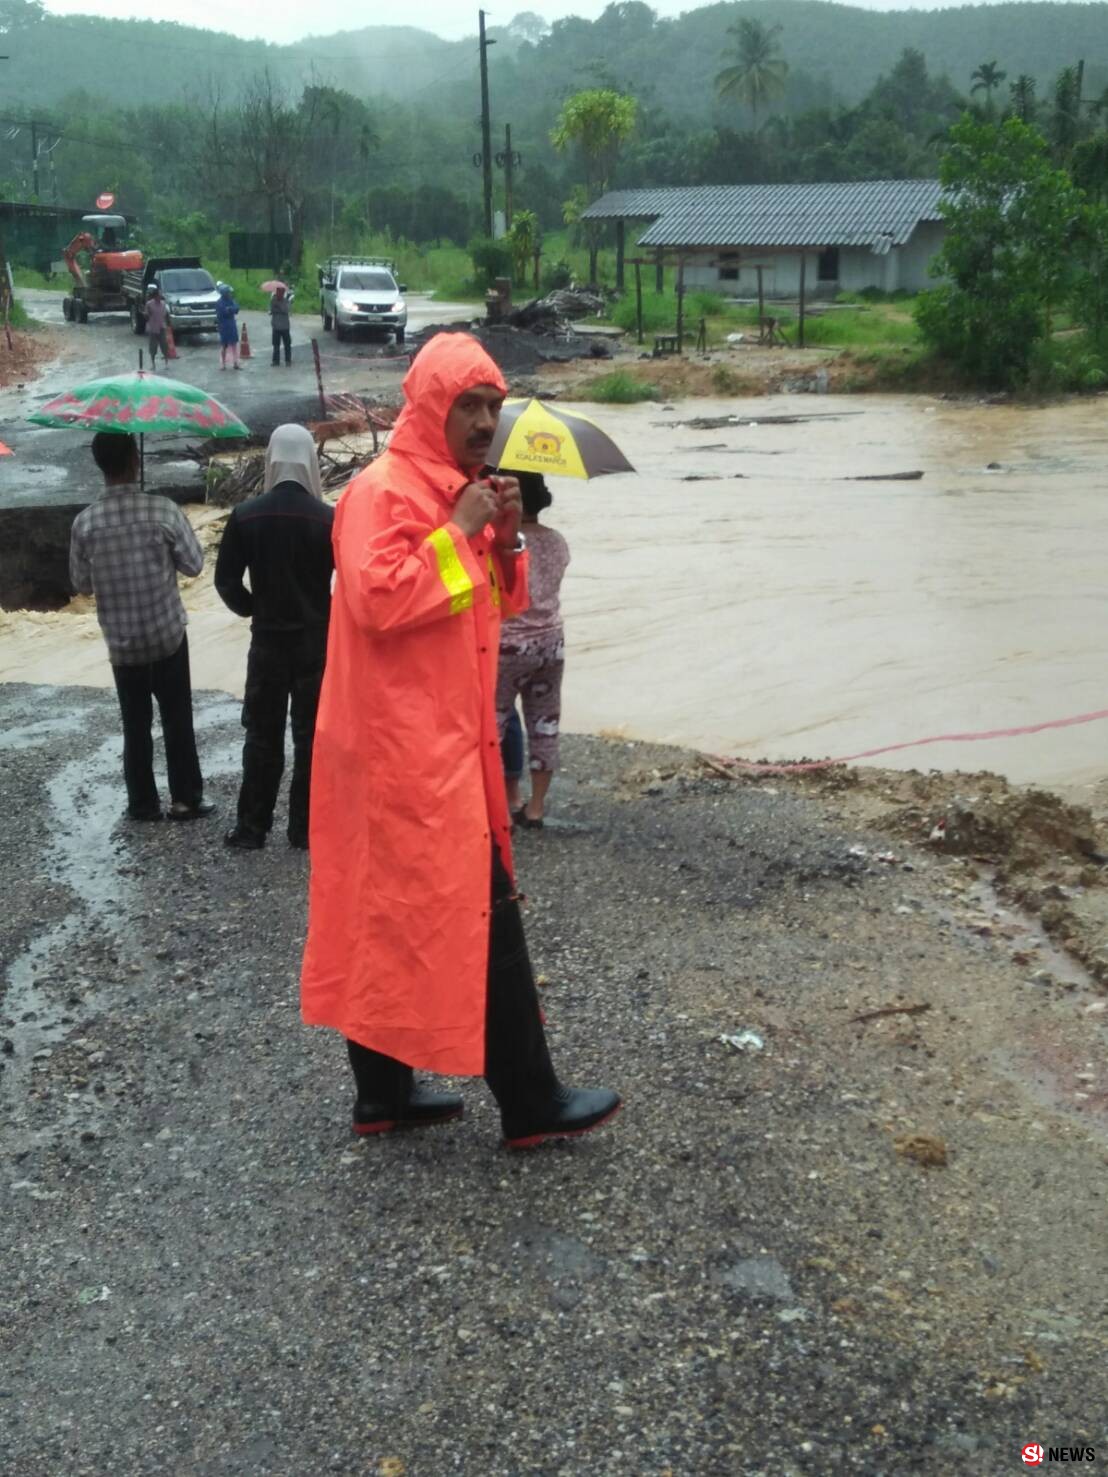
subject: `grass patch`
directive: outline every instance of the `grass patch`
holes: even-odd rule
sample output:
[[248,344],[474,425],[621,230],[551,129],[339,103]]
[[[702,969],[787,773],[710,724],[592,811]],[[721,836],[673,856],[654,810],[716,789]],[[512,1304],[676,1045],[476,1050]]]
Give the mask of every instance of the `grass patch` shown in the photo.
[[933,393],[956,392],[970,388],[968,382],[947,363],[920,342],[909,346],[872,348],[846,351],[834,361],[834,389],[843,393],[866,392],[924,392]]
[[25,329],[32,326],[32,321],[17,298],[12,301],[9,317],[9,323],[12,328]]
[[[757,320],[757,312],[730,307],[718,294],[706,292],[690,292],[685,294],[683,313],[685,332],[694,339],[699,321],[703,317],[709,319],[709,329]],[[643,291],[643,325],[645,334],[672,333],[676,332],[677,300],[674,292]],[[636,299],[633,290],[612,306],[609,321],[629,333],[635,332],[637,323]]]
[[615,404],[629,404],[656,400],[660,397],[657,387],[624,370],[618,370],[609,374],[595,378],[582,387],[587,398],[600,403]]
[[70,280],[68,273],[63,275],[57,274],[50,278],[36,270],[28,267],[12,266],[13,283],[16,288],[28,288],[61,291]]

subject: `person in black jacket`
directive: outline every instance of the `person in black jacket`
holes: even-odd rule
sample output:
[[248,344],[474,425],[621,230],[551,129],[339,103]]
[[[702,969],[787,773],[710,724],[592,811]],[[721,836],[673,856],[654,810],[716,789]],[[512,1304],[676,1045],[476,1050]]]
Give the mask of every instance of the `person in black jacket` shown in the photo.
[[[334,509],[323,501],[317,453],[311,434],[302,426],[287,424],[276,427],[267,446],[264,493],[237,506],[228,520],[217,557],[214,586],[225,604],[236,614],[253,619],[242,718],[246,734],[236,825],[223,837],[228,847],[260,850],[270,829],[284,766],[285,722],[290,706],[294,759],[289,795],[288,841],[292,846],[306,849],[312,745],[325,660],[333,568],[331,537]],[[247,590],[242,577],[247,570],[251,584]]]

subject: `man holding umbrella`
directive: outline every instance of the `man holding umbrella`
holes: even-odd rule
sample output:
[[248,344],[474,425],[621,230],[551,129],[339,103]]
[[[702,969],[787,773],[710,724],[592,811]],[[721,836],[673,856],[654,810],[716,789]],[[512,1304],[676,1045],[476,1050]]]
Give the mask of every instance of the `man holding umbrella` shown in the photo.
[[462,1114],[462,1098],[415,1085],[412,1069],[485,1077],[499,1106],[505,1142],[515,1149],[595,1128],[617,1112],[620,1097],[609,1091],[563,1088],[551,1064],[517,901],[494,703],[500,619],[527,604],[527,559],[520,533],[521,495],[514,477],[479,480],[507,388],[497,365],[469,334],[435,335],[418,355],[403,385],[406,404],[384,454],[354,480],[338,504],[334,529],[336,581],[314,752],[310,827],[312,859],[309,928],[302,975],[302,1011],[306,1023],[334,1027],[345,1037],[356,1084],[353,1126],[358,1135],[438,1123]]

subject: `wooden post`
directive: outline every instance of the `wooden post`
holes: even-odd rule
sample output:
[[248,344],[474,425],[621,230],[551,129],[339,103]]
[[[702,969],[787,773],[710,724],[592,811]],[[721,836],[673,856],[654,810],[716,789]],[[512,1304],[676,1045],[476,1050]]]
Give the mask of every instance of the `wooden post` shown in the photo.
[[639,345],[643,345],[644,339],[642,283],[641,268],[642,264],[641,259],[636,258],[634,262],[635,273],[637,341]]
[[534,251],[534,274],[533,283],[534,291],[537,295],[540,290],[540,267],[542,255],[542,245],[540,240],[536,245]]
[[321,365],[318,340],[313,337],[311,344],[319,397],[321,419],[327,419],[327,410],[322,378]]
[[617,290],[623,291],[625,283],[625,222],[620,218],[616,224],[616,280],[615,285]]
[[664,292],[664,267],[663,252],[662,248],[657,248],[655,255],[655,291],[660,294]]
[[765,312],[764,303],[764,284],[763,275],[764,269],[762,264],[758,264],[756,268],[758,289],[758,309],[760,338],[764,335]]
[[797,346],[801,348],[805,347],[805,299],[806,277],[806,252],[802,252],[800,259],[799,299],[798,331]]
[[505,124],[505,151],[504,160],[505,182],[505,218],[506,228],[510,231],[513,221],[514,202],[513,197],[513,159],[511,139],[511,124]]
[[678,263],[676,288],[677,300],[677,313],[676,324],[678,353],[683,353],[683,337],[684,325],[683,321],[684,305],[684,258],[680,257]]
[[479,10],[479,35],[482,143],[481,160],[483,175],[483,194],[485,234],[490,239],[493,235],[493,197],[491,125],[488,77],[487,48],[496,41],[489,41],[486,36],[486,12]]

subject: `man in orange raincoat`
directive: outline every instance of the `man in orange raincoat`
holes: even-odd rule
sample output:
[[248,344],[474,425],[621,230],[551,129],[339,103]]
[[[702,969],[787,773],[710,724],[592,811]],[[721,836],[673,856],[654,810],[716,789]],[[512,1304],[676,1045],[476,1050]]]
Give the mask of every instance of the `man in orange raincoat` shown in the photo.
[[345,1036],[357,1089],[353,1125],[359,1135],[434,1123],[461,1115],[462,1098],[415,1084],[413,1069],[485,1077],[500,1107],[505,1141],[516,1148],[595,1128],[621,1105],[613,1091],[564,1089],[551,1066],[514,888],[510,834],[494,704],[501,619],[527,607],[527,560],[519,530],[521,502],[515,478],[479,479],[507,388],[498,367],[471,335],[434,336],[417,357],[403,384],[406,403],[384,454],[353,481],[338,503],[333,535],[336,575],[326,665],[316,729],[310,818],[311,880],[308,936],[302,975],[303,1020],[337,1029]]

